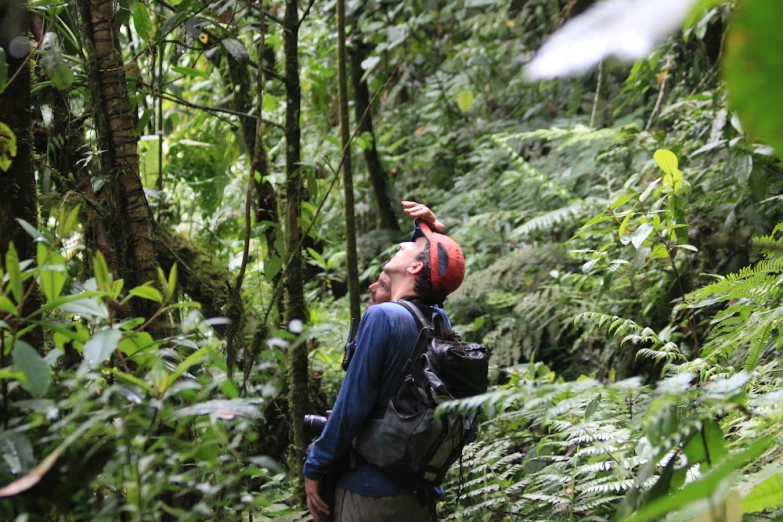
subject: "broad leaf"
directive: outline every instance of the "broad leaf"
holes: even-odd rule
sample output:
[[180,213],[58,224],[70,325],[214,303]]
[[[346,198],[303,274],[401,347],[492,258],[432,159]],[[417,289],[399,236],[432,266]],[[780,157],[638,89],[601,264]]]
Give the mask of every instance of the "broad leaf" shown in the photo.
[[48,389],[51,383],[51,376],[49,366],[42,357],[38,354],[34,348],[24,341],[18,340],[14,343],[13,358],[13,364],[15,369],[22,372],[25,378],[22,387],[35,397],[40,397],[44,395]]
[[17,217],[17,221],[27,234],[31,236],[34,241],[41,241],[47,243],[49,242],[44,235],[35,227],[24,219],[18,218]]
[[155,288],[145,284],[134,288],[129,291],[130,294],[134,296],[154,301],[159,303],[163,301],[163,297],[161,293]]
[[698,500],[709,498],[721,482],[731,473],[748,461],[757,458],[767,450],[772,443],[772,439],[764,438],[755,442],[748,448],[732,455],[719,465],[697,480],[690,483],[681,489],[657,500],[645,506],[632,516],[627,518],[625,522],[645,522],[657,519]]
[[10,299],[4,295],[0,295],[0,313],[6,314],[10,314],[15,316],[19,316],[19,311]]
[[177,263],[175,262],[172,266],[168,278],[167,284],[166,295],[167,301],[171,300],[175,292],[178,275]]
[[142,2],[138,0],[134,3],[133,12],[133,17],[134,27],[139,36],[142,40],[146,40],[149,33],[150,33],[152,26],[151,19],[146,5]]
[[664,149],[658,149],[654,154],[654,159],[659,167],[667,174],[672,174],[678,170],[678,160],[675,154],[668,150]]
[[13,242],[10,242],[8,248],[6,255],[6,269],[9,280],[9,286],[13,296],[17,303],[21,302],[23,295],[23,291],[21,270],[19,264],[19,258]]
[[94,335],[90,340],[85,343],[84,350],[84,357],[91,368],[95,368],[109,358],[117,347],[123,333],[117,330],[110,329],[103,330]]
[[59,237],[65,237],[71,233],[75,229],[77,222],[80,209],[80,205],[77,204],[74,208],[72,208],[64,219],[62,215],[58,221],[57,233]]
[[742,503],[742,509],[743,513],[749,513],[763,511],[769,509],[776,508],[783,505],[783,474],[777,474],[758,484],[744,499]]
[[467,113],[471,108],[473,104],[474,98],[474,94],[472,90],[463,90],[458,93],[457,99],[457,103],[459,110],[463,113]]
[[[55,305],[65,312],[107,319],[108,315],[105,308],[96,298],[90,297],[82,297],[65,303]],[[52,304],[58,301],[54,301]]]
[[222,45],[235,60],[241,64],[246,64],[249,60],[249,54],[246,48],[238,40],[230,38],[224,38],[221,42]]
[[93,259],[93,268],[95,276],[95,279],[100,290],[109,290],[111,286],[111,278],[108,267],[104,257],[100,251],[101,250],[97,250]]
[[65,270],[65,258],[57,251],[39,242],[37,252],[37,260],[41,270],[38,277],[40,285],[47,299],[47,302],[51,302],[59,296],[66,281],[67,277]]
[[636,249],[639,249],[652,232],[654,228],[652,224],[648,223],[644,223],[637,228],[631,235],[630,240]]
[[783,81],[783,55],[780,51],[783,46],[783,32],[780,28],[780,21],[783,17],[783,3],[778,1],[758,0],[745,0],[738,5],[726,39],[725,54],[722,63],[731,104],[738,112],[744,129],[751,135],[761,139],[776,149],[778,156],[783,155],[783,94],[779,87]]

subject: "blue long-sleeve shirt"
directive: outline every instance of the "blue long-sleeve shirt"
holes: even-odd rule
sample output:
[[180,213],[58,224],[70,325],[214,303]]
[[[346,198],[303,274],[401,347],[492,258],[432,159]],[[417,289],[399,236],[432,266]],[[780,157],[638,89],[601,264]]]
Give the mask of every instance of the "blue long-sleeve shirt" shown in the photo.
[[[402,371],[414,347],[418,334],[418,329],[411,313],[399,304],[383,303],[369,308],[361,321],[356,341],[356,350],[323,433],[315,443],[304,465],[304,473],[307,478],[320,479],[329,465],[350,449],[351,444],[375,406],[384,404],[397,393],[404,380]],[[371,497],[390,496],[412,493],[413,489],[400,486],[384,475],[378,468],[371,464],[362,464],[341,478],[338,486],[361,495]],[[438,309],[441,314],[448,320],[443,311]]]

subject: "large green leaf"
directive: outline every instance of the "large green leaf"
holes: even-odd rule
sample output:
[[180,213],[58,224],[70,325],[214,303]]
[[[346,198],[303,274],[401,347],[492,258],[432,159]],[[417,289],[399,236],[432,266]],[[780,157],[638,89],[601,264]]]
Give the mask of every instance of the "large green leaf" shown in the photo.
[[84,356],[90,367],[96,367],[112,355],[113,352],[117,347],[122,335],[120,331],[110,329],[101,331],[94,335],[90,340],[85,343],[84,350]]
[[779,156],[783,156],[783,91],[779,88],[783,81],[783,55],[780,51],[783,46],[783,33],[780,29],[780,21],[783,17],[783,2],[763,0],[745,0],[739,3],[726,40],[725,58],[723,62],[724,76],[727,83],[730,102],[738,112],[744,129],[750,134],[773,146]]
[[22,387],[32,395],[36,397],[40,397],[44,395],[50,386],[51,380],[51,376],[49,366],[33,347],[21,340],[17,340],[14,345],[13,356],[13,364],[15,369],[23,373],[25,378]]
[[133,8],[133,23],[137,33],[142,40],[146,40],[149,33],[150,33],[152,26],[151,19],[146,5],[140,1],[136,1]]
[[459,110],[463,113],[467,113],[473,105],[474,98],[474,94],[472,90],[463,90],[458,93],[457,99],[457,103]]
[[21,302],[23,294],[22,277],[17,251],[13,243],[10,243],[6,255],[6,270],[9,280],[9,286],[12,294],[17,303]]
[[155,288],[146,284],[134,288],[129,291],[131,295],[142,298],[158,302],[162,302],[163,298],[162,294]]
[[693,502],[710,497],[721,482],[730,474],[749,460],[755,459],[765,452],[774,441],[769,438],[762,438],[744,450],[730,456],[719,465],[697,480],[688,484],[681,489],[657,500],[645,506],[632,516],[627,518],[625,522],[645,522],[661,518],[665,515],[680,509]]
[[0,313],[6,314],[10,314],[15,316],[19,316],[19,311],[10,299],[4,295],[0,295]]
[[778,507],[783,505],[783,474],[777,474],[758,484],[744,499],[742,503],[742,507],[743,513],[747,513],[756,512]]
[[65,265],[65,260],[63,256],[55,250],[51,249],[42,243],[38,243],[37,252],[37,258],[38,264],[41,269],[39,276],[39,281],[48,303],[59,297],[66,280]]

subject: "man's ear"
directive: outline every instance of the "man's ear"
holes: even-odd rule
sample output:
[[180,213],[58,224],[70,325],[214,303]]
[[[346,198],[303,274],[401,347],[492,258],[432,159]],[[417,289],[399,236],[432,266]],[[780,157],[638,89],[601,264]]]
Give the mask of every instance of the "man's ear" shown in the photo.
[[424,265],[421,261],[417,261],[413,263],[408,267],[407,272],[412,275],[417,275],[422,272],[423,268],[424,270]]

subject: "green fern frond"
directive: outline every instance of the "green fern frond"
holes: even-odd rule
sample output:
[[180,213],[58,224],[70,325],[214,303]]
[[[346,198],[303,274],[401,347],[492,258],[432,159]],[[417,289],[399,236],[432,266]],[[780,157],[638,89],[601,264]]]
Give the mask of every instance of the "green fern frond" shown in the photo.
[[578,200],[558,209],[550,211],[538,216],[532,218],[513,230],[510,237],[513,239],[520,239],[528,237],[532,233],[546,230],[550,230],[556,225],[562,224],[567,221],[573,221],[593,210],[593,207],[588,200]]

